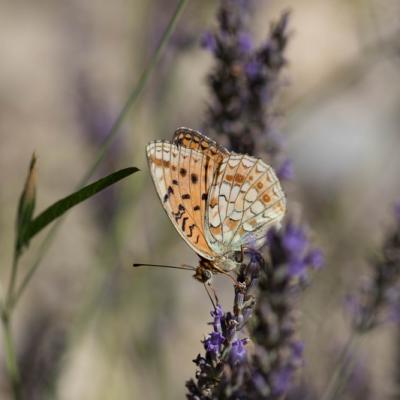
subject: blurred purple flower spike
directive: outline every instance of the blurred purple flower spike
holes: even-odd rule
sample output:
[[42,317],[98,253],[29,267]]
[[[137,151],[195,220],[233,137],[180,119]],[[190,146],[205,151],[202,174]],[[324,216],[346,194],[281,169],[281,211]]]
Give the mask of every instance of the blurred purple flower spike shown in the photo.
[[302,257],[308,244],[308,241],[304,230],[302,226],[297,226],[293,223],[289,221],[284,228],[285,230],[283,238],[283,245],[285,249],[288,253],[288,259],[298,259]]
[[294,172],[293,163],[290,159],[286,159],[278,168],[277,171],[277,175],[279,179],[284,180],[292,180],[294,177]]
[[253,47],[253,43],[252,36],[247,32],[241,32],[238,37],[238,44],[241,51],[241,52],[246,54],[250,52],[251,51]]
[[258,60],[252,59],[254,60],[250,60],[245,66],[245,71],[247,76],[249,80],[253,80],[256,79],[259,75],[263,67],[262,63]]
[[208,50],[213,53],[216,49],[216,40],[214,34],[211,32],[208,31],[204,33],[201,38],[201,45],[203,48]]
[[306,259],[306,263],[310,265],[315,269],[319,269],[323,267],[325,263],[325,260],[323,252],[319,249],[313,249],[307,254]]
[[274,396],[281,396],[288,392],[290,388],[292,382],[293,376],[293,369],[289,367],[285,367],[273,375],[272,383],[272,391]]
[[360,286],[358,290],[347,297],[346,303],[351,315],[354,329],[360,333],[365,333],[386,322],[396,322],[400,321],[399,315],[400,265],[400,230],[399,203],[396,203],[394,208],[395,226],[386,236],[384,240],[380,257],[376,257],[372,262],[372,275]]

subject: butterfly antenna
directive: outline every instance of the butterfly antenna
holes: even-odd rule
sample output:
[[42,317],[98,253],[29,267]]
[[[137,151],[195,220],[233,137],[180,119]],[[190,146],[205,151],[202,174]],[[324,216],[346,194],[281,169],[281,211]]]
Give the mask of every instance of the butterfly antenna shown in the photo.
[[134,263],[133,266],[134,268],[143,266],[156,267],[169,268],[174,269],[187,270],[194,271],[195,269],[189,266],[184,265],[182,266],[161,265],[157,264],[150,264]]

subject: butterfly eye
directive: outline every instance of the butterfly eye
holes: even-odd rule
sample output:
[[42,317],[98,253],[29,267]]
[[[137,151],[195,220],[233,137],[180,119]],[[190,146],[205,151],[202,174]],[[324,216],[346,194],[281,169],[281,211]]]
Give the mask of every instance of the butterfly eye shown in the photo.
[[194,275],[194,278],[202,283],[206,283],[210,281],[212,279],[212,275],[213,275],[211,271],[202,265],[199,265],[196,270]]

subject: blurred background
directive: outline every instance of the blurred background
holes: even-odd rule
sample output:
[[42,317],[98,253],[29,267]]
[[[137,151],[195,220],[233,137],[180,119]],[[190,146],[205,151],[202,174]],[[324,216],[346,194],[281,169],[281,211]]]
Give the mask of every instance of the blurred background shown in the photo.
[[[151,139],[170,138],[177,127],[202,128],[209,93],[205,79],[213,64],[212,55],[199,46],[202,34],[215,26],[216,1],[201,1],[190,1],[147,87],[127,119],[98,172],[98,177],[127,166],[138,166],[141,171],[70,212],[15,313],[14,332],[25,391],[31,399],[184,399],[184,382],[195,374],[193,360],[202,349],[201,341],[208,332],[211,306],[203,287],[183,271],[131,267],[133,262],[197,265],[197,256],[185,245],[163,211],[152,184],[143,148]],[[350,321],[344,310],[344,296],[357,287],[363,275],[369,272],[366,260],[378,248],[385,231],[392,222],[391,207],[400,194],[399,168],[400,46],[400,2],[395,0],[272,1],[257,0],[251,30],[260,43],[268,35],[270,23],[290,8],[292,36],[287,53],[288,64],[276,111],[281,133],[287,138],[287,151],[294,162],[295,181],[286,188],[294,210],[311,226],[313,241],[324,249],[327,267],[315,275],[299,306],[302,311],[302,335],[306,343],[303,382],[323,391],[335,364],[335,356],[350,334]],[[38,193],[36,210],[41,211],[51,203],[71,192],[96,157],[96,152],[157,45],[177,2],[169,0],[99,2],[72,0],[65,2],[0,1],[0,144],[0,232],[1,287],[6,286],[11,268],[16,207],[32,151],[38,155]],[[398,342],[396,328],[388,326],[369,335],[354,355],[374,398],[395,398],[397,391],[394,372]],[[217,276],[215,285],[226,309],[232,306],[232,283]],[[22,258],[21,271],[30,266],[44,234],[39,235]],[[3,361],[0,367],[0,399],[10,399],[10,389]],[[0,350],[2,360],[5,352],[1,343]]]

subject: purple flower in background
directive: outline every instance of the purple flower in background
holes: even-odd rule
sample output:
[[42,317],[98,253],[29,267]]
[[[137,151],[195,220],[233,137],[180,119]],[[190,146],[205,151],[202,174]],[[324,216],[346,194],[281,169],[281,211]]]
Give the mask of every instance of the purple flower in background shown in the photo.
[[292,180],[294,177],[294,173],[293,164],[291,160],[290,159],[286,159],[277,169],[277,175],[279,179],[284,180]]
[[[297,226],[292,223],[288,223],[285,227],[285,234],[283,237],[283,247],[287,252],[289,259],[295,259],[299,258],[303,255],[305,250],[308,243],[304,229],[300,226]],[[276,234],[276,230],[274,228],[271,233]]]
[[323,267],[325,262],[324,256],[323,252],[319,249],[313,249],[307,254],[306,259],[307,264],[311,265],[314,269],[319,269]]
[[216,40],[212,32],[205,32],[202,37],[201,40],[201,46],[211,52],[215,52],[216,48]]
[[248,53],[252,50],[253,46],[253,42],[252,37],[249,33],[245,32],[241,32],[238,37],[238,45],[242,53]]
[[272,391],[274,396],[280,396],[288,392],[289,389],[292,382],[293,376],[293,369],[289,367],[286,367],[273,374],[272,379]]
[[261,62],[261,61],[254,59],[255,60],[250,60],[245,66],[245,72],[249,80],[255,80],[259,75],[263,67],[263,65]]
[[321,250],[316,248],[311,248],[305,229],[301,224],[295,225],[290,219],[279,231],[275,228],[270,229],[267,235],[267,242],[269,245],[273,263],[284,263],[290,276],[295,277],[305,277],[309,267],[320,268],[323,266],[324,260]]
[[298,360],[298,361],[302,362],[302,359],[304,351],[304,342],[300,340],[299,340],[292,342],[292,347],[294,360]]
[[352,317],[353,326],[356,331],[360,333],[364,333],[387,321],[397,321],[399,305],[400,275],[400,220],[398,217],[398,203],[394,207],[395,225],[391,232],[388,233],[383,243],[381,256],[376,258],[372,262],[372,276],[363,282],[360,286],[357,292],[348,296],[346,303]]
[[[279,230],[272,228],[267,235],[266,251],[270,252],[270,262],[260,274],[254,313],[255,313],[255,320],[249,329],[250,337],[254,344],[254,353],[251,365],[255,376],[262,376],[265,383],[273,394],[269,398],[274,399],[286,393],[293,383],[298,369],[303,365],[302,359],[304,348],[303,342],[298,339],[297,324],[298,317],[295,306],[302,288],[302,281],[299,277],[307,276],[309,269],[313,267],[310,263],[309,253],[320,251],[312,248],[304,226],[289,221]],[[251,398],[261,398],[262,392],[256,392]]]

